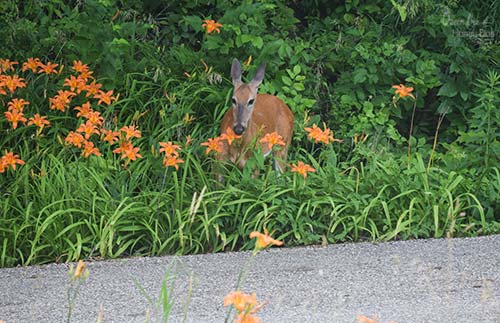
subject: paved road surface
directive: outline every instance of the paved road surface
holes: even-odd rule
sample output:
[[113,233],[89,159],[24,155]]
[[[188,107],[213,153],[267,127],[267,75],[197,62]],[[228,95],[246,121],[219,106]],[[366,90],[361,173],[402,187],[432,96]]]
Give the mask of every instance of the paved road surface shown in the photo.
[[[264,323],[301,323],[306,322],[331,323],[355,323],[357,315],[378,316],[378,322],[417,323],[500,323],[500,235],[470,239],[413,240],[407,242],[339,244],[326,247],[274,248],[260,253],[253,259],[242,290],[248,292],[255,291],[259,300],[267,300],[268,304],[262,309],[259,316]],[[162,278],[169,267],[175,287],[171,295],[175,302],[169,322],[223,323],[228,311],[222,305],[223,297],[234,288],[238,274],[252,254],[245,252],[178,257],[140,258],[89,263],[90,276],[82,287],[71,322],[97,322],[99,310],[103,316],[102,322],[148,322],[160,322],[161,313],[155,310],[133,282],[134,278],[154,300],[158,298]],[[0,269],[0,319],[8,323],[43,322],[65,322],[67,312],[66,287],[69,280],[67,264]]]

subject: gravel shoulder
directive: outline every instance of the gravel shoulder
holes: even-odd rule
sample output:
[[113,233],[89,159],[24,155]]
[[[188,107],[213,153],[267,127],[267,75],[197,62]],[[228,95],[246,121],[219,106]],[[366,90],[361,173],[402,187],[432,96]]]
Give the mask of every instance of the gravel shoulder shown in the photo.
[[[82,286],[73,315],[72,322],[96,322],[100,311],[104,322],[161,322],[161,315],[142,293],[141,288],[154,302],[158,299],[163,278],[168,277],[167,284],[173,286],[170,299],[174,302],[169,322],[224,322],[227,312],[222,303],[224,296],[234,289],[239,274],[248,264],[248,270],[242,290],[246,292],[256,292],[258,300],[269,302],[257,315],[266,323],[322,322],[329,323],[355,323],[357,314],[378,318],[378,322],[416,323],[479,322],[500,323],[500,235],[477,238],[413,240],[382,243],[354,243],[331,245],[324,247],[274,248],[261,252],[249,262],[252,253],[240,252],[174,257],[133,258],[88,263],[89,277]],[[50,265],[0,269],[0,319],[8,323],[47,322],[65,322],[67,313],[67,293],[69,264]]]

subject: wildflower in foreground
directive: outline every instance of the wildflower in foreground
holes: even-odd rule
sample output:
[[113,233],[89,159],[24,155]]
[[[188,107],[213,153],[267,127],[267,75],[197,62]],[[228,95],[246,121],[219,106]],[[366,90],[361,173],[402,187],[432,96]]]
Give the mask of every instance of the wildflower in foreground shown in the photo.
[[257,231],[255,231],[251,232],[249,236],[251,239],[256,238],[257,238],[256,243],[256,249],[260,250],[265,248],[270,245],[282,246],[284,242],[273,239],[268,233],[268,231],[269,230],[265,229],[263,234]]
[[261,323],[260,319],[252,315],[259,311],[263,304],[258,304],[255,293],[252,293],[251,295],[243,293],[240,291],[233,291],[224,297],[224,306],[228,306],[233,305],[238,313],[237,317],[233,323]]
[[258,305],[256,298],[256,294],[254,293],[251,295],[246,294],[241,292],[242,291],[234,291],[224,297],[224,306],[226,306],[233,305],[238,312],[242,312],[247,310],[249,307],[251,308]]
[[[375,318],[371,319],[365,316],[360,316],[362,315],[358,316],[357,317],[358,323],[377,323],[376,319]],[[390,321],[389,323],[395,323],[394,321]]]
[[271,132],[273,133],[267,133],[260,141],[260,143],[265,144],[267,144],[268,148],[269,149],[273,149],[271,148],[275,145],[279,145],[284,146],[286,145],[281,135],[280,135],[275,132]]
[[227,140],[229,144],[230,146],[234,140],[239,139],[243,136],[239,135],[236,135],[231,127],[227,127],[226,131],[220,136],[221,140]]
[[233,323],[262,323],[262,321],[257,317],[253,316],[250,314],[248,314],[240,313],[237,317]]
[[377,323],[376,320],[377,319],[371,319],[365,316],[357,316],[358,323]]
[[14,170],[16,170],[16,164],[23,165],[26,163],[23,160],[19,159],[19,155],[12,153],[14,152],[8,152],[6,151],[5,155],[0,158],[0,173],[3,173],[9,166]]
[[207,155],[212,151],[214,151],[217,153],[221,153],[223,150],[221,139],[221,137],[218,137],[214,138],[209,138],[207,142],[205,142],[201,143],[201,146],[206,146],[207,148],[205,152],[206,156]]
[[218,33],[220,33],[220,28],[218,27],[223,27],[223,25],[219,23],[214,21],[215,20],[211,20],[205,19],[207,20],[203,20],[202,28],[204,28],[208,34],[209,34],[215,31]]
[[398,85],[395,85],[391,87],[395,89],[396,89],[395,94],[396,94],[401,98],[407,97],[408,96],[414,99],[415,99],[415,97],[411,92],[415,89],[412,87],[407,87],[402,84]]
[[292,164],[291,167],[291,172],[296,172],[304,177],[305,180],[308,172],[315,172],[315,169],[309,165],[304,163],[301,161],[300,161],[296,164]]

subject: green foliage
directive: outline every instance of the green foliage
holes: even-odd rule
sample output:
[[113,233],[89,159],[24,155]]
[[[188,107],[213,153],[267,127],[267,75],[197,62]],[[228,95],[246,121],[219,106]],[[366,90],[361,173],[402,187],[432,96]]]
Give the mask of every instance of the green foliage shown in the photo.
[[[111,257],[212,252],[250,248],[247,234],[267,228],[288,245],[371,239],[382,240],[452,236],[470,236],[500,232],[499,107],[498,40],[498,1],[488,6],[478,1],[349,1],[342,5],[328,1],[137,1],[101,0],[83,1],[5,1],[0,4],[0,56],[20,62],[9,75],[16,73],[27,80],[27,87],[0,96],[0,156],[11,150],[27,163],[0,173],[0,267],[75,260],[85,257]],[[303,161],[315,168],[306,178],[288,171],[278,177],[267,160],[256,155],[242,171],[205,155],[200,143],[219,135],[219,125],[231,99],[230,64],[234,57],[243,62],[244,76],[250,79],[260,63],[266,63],[266,77],[259,91],[278,95],[295,113],[295,131],[288,162]],[[83,93],[76,96],[67,112],[50,111],[48,102],[63,86],[64,77],[74,75],[70,66],[75,59],[89,64],[102,87],[120,94],[119,100],[108,107],[91,102],[101,112],[107,127],[138,126],[143,135],[135,141],[144,157],[126,164],[107,146],[94,139],[104,156],[81,157],[79,149],[63,145],[64,138],[82,122],[72,109],[88,100]],[[28,99],[26,117],[38,113],[49,116],[52,126],[38,133],[34,126],[11,127],[5,116],[8,102],[14,97]],[[20,71],[23,62],[32,57],[66,66],[59,76]],[[180,169],[162,166],[158,143],[170,141],[182,146]],[[331,128],[340,141],[326,145],[309,141],[305,128],[314,124]],[[396,97],[392,85],[413,86],[416,99]],[[220,32],[207,33],[202,26],[206,19],[221,23]],[[224,185],[216,181],[218,169],[227,180]],[[262,170],[256,177],[252,165]]]

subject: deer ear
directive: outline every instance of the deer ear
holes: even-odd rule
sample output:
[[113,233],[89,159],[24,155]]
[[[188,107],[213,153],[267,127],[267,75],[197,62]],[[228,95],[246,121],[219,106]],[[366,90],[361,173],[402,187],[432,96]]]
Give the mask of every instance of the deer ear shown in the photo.
[[254,88],[258,88],[259,86],[262,82],[264,77],[266,64],[261,64],[257,70],[253,79],[250,83],[249,85]]
[[241,77],[242,73],[241,66],[240,62],[235,58],[234,58],[232,63],[231,70],[231,75],[234,87],[236,88],[240,86],[242,84]]

